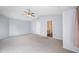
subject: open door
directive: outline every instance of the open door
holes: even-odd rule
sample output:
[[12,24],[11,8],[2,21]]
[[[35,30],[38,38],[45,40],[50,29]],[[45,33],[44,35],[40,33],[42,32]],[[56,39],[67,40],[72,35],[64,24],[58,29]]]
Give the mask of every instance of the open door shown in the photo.
[[53,37],[52,30],[52,21],[47,21],[47,36],[49,37]]

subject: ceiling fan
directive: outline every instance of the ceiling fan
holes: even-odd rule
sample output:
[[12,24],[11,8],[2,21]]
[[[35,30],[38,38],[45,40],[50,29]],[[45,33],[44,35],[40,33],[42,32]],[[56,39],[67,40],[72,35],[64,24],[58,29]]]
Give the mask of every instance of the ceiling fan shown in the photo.
[[35,17],[35,13],[31,12],[30,8],[29,10],[28,8],[25,12],[24,10],[24,15],[29,16]]

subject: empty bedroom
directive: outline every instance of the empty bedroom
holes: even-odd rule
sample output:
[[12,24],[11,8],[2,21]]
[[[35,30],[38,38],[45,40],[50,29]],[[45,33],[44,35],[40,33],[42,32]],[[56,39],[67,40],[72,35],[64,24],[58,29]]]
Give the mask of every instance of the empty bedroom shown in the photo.
[[78,17],[79,15],[79,7],[73,6],[0,6],[0,53],[78,53],[79,51],[79,41],[78,36],[79,32],[78,27],[79,22],[78,24],[79,17]]

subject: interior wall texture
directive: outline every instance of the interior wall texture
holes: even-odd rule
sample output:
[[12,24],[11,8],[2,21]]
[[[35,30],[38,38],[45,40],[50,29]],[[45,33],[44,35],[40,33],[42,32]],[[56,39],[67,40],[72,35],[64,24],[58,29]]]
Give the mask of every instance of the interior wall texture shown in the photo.
[[[37,21],[25,21],[21,20],[9,19],[8,18],[4,16],[0,16],[0,33],[1,31],[0,37],[3,38],[1,37],[13,36],[26,34],[31,33],[35,34],[39,34],[43,36],[47,36],[47,21],[52,20],[53,26],[53,31],[52,29],[53,33],[53,36],[54,38],[62,40],[62,17],[60,16],[45,16],[39,17],[41,18]],[[38,29],[38,25],[39,26],[39,30]],[[36,30],[37,30],[38,30],[37,32]]]
[[9,36],[11,36],[22,35],[31,33],[31,22],[29,21],[17,20],[12,19],[12,20],[9,21]]
[[77,52],[79,52],[79,47],[78,49],[75,45],[75,18],[76,14],[75,16],[76,12],[75,14],[76,10],[75,8],[71,9],[70,9],[63,12],[63,48],[64,48]]
[[0,15],[0,39],[3,39],[9,36],[9,18],[8,18],[4,16]]
[[2,39],[6,38],[10,36],[22,35],[26,34],[31,33],[31,22],[29,21],[18,20],[7,18],[6,16],[0,15],[0,39]]

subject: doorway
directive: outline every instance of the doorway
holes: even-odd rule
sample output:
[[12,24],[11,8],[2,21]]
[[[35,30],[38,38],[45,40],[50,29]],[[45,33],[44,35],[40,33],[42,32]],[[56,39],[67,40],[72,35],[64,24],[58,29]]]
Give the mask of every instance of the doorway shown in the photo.
[[52,21],[47,21],[47,37],[53,37],[52,28]]

